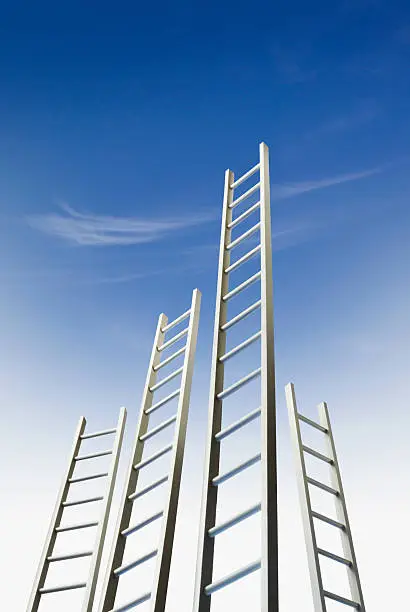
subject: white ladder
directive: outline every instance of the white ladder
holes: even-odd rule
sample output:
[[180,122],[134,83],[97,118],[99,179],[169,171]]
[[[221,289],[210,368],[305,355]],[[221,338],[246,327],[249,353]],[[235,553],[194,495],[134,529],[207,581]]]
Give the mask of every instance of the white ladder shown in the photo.
[[[54,510],[28,605],[27,612],[37,612],[43,595],[77,589],[85,589],[81,612],[91,612],[92,608],[101,557],[117,471],[126,418],[126,408],[121,408],[116,428],[90,433],[85,433],[86,419],[81,417],[78,424],[66,472],[63,479]],[[67,584],[48,586],[45,583],[50,564],[62,561],[77,559],[84,557],[91,557],[89,572],[87,581],[74,584]],[[84,529],[98,527],[93,550],[88,550],[62,555],[52,553],[59,533],[74,531]],[[76,524],[65,524],[62,520],[65,508],[91,503],[99,501],[103,502],[100,519]],[[93,480],[102,478],[106,479],[106,488],[104,494],[87,498],[68,500],[69,489],[77,483]],[[76,477],[74,471],[79,462],[90,460],[110,454],[112,458],[108,471]],[[82,455],[80,451],[83,440],[106,436],[115,434],[114,442],[111,449]]]
[[[192,301],[189,309],[169,324],[166,315],[160,314],[144,389],[140,416],[126,482],[114,536],[114,540],[102,591],[102,597],[99,608],[100,612],[131,610],[141,604],[148,601],[152,612],[162,612],[165,608],[177,510],[192,378],[198,328],[201,294],[196,288],[192,295]],[[140,593],[129,602],[116,605],[116,596],[120,576],[155,557],[157,559],[152,588],[148,591]],[[129,563],[122,563],[128,537],[159,519],[162,519],[160,540],[156,548]],[[134,502],[165,483],[168,483],[167,499],[164,508],[134,525],[130,525],[131,516]],[[172,452],[169,473],[143,488],[137,489],[139,473],[161,457]],[[143,458],[145,441],[152,437],[174,424],[174,441],[153,454]],[[154,427],[149,428],[150,415],[170,402],[178,397],[178,404],[175,414]],[[155,392],[180,375],[180,382],[178,388],[153,404]],[[157,382],[158,371],[183,354],[183,365]],[[186,337],[186,344],[161,361],[167,349]],[[168,332],[189,317],[189,323],[184,329],[168,339]]]
[[[286,395],[295,460],[305,539],[315,612],[326,612],[326,599],[338,602],[361,612],[365,612],[365,608],[346,505],[327,405],[323,402],[318,407],[320,424],[298,413],[294,385],[290,382],[286,387]],[[350,599],[324,589],[320,561],[321,557],[328,558],[345,566],[347,570],[350,590]],[[317,544],[314,519],[332,526],[340,533],[343,553],[343,557],[321,548]],[[332,496],[335,501],[337,521],[312,509],[309,485],[320,489]],[[323,433],[326,445],[326,451],[325,455],[311,448],[303,443],[300,425],[301,421]],[[328,464],[330,469],[330,485],[315,479],[307,474],[305,457],[306,453]]]
[[[260,157],[259,162],[236,181],[232,171],[226,170],[219,258],[209,405],[209,416],[201,515],[199,535],[197,570],[193,612],[210,612],[212,593],[260,569],[262,612],[278,612],[278,564],[276,434],[273,327],[272,268],[268,147],[262,142],[259,147]],[[261,557],[223,577],[213,577],[215,537],[257,512],[261,512]],[[218,489],[223,483],[259,461],[262,469],[262,495],[260,503],[239,513],[220,524],[216,524]],[[249,458],[227,472],[220,474],[220,454],[224,439],[260,417],[261,433],[261,448],[258,454]],[[257,377],[261,382],[261,406],[251,406],[251,412],[222,429],[223,400]],[[224,389],[224,363],[259,339],[261,344],[260,366],[229,387]],[[227,336],[233,326],[259,308],[260,314],[260,330],[230,350],[226,352]],[[227,321],[227,302],[256,281],[260,281],[260,299]],[[229,282],[231,273],[254,256],[260,263],[258,271],[233,289]],[[259,234],[259,244],[234,261],[230,260],[231,252],[255,233]],[[232,240],[232,232],[241,227],[242,222],[250,216],[259,213],[259,221]],[[256,174],[256,183],[235,198],[237,188]],[[233,214],[238,204],[248,204],[247,208],[240,214]],[[249,206],[249,198],[257,193],[259,200]]]

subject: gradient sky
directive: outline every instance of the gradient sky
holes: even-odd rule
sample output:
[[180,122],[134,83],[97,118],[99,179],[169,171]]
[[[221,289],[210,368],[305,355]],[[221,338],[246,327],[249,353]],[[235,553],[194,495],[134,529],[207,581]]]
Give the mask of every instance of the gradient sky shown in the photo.
[[[254,3],[156,3],[151,6],[125,2],[92,4],[71,2],[4,5],[0,22],[0,225],[2,462],[2,577],[6,576],[5,600],[8,610],[24,610],[52,506],[78,417],[84,413],[93,429],[112,425],[122,404],[129,410],[125,450],[131,443],[158,313],[164,311],[171,319],[187,308],[193,287],[201,288],[203,299],[176,553],[187,571],[184,587],[175,571],[172,577],[168,610],[190,611],[198,505],[205,436],[210,357],[224,171],[229,166],[238,176],[256,163],[260,140],[270,146],[280,477],[282,611],[312,610],[284,400],[284,384],[293,379],[304,412],[313,416],[316,403],[327,399],[333,420],[368,609],[376,612],[400,606],[407,594],[405,546],[409,546],[408,439],[408,372],[410,339],[408,265],[410,253],[410,114],[410,10],[404,2],[378,0]],[[252,589],[240,596],[245,610],[254,604]]]

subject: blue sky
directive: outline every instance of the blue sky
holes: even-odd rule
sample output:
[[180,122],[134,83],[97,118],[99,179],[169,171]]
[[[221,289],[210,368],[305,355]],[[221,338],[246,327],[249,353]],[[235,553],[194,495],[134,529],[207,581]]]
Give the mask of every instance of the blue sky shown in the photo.
[[[156,3],[152,8],[125,2],[103,3],[96,7],[77,2],[3,6],[0,28],[0,262],[2,338],[0,356],[2,378],[1,393],[7,437],[4,450],[12,459],[5,480],[10,490],[10,518],[23,512],[22,482],[28,457],[42,482],[41,499],[33,481],[28,486],[31,503],[38,508],[38,527],[28,555],[24,584],[28,590],[50,508],[78,415],[85,413],[96,425],[114,422],[119,405],[129,408],[129,442],[132,436],[157,316],[163,310],[172,319],[187,307],[193,287],[201,288],[203,301],[187,453],[191,453],[192,476],[186,476],[185,496],[193,499],[202,458],[198,450],[203,443],[224,171],[228,166],[239,176],[256,162],[260,140],[270,147],[279,423],[288,452],[283,385],[293,379],[307,406],[326,399],[333,410],[355,494],[359,544],[369,564],[363,568],[373,609],[382,597],[391,602],[389,591],[378,595],[371,540],[364,518],[365,499],[353,466],[360,462],[370,483],[376,468],[366,457],[382,445],[387,457],[378,456],[392,490],[388,503],[402,507],[405,493],[390,473],[408,452],[404,433],[409,424],[405,400],[410,329],[408,318],[410,299],[407,281],[410,237],[409,191],[410,11],[405,3],[376,0],[346,0],[340,2],[213,3],[202,7],[187,3]],[[368,494],[376,504],[379,489],[376,482]],[[373,437],[362,428],[371,421]],[[285,590],[288,606],[296,604]]]

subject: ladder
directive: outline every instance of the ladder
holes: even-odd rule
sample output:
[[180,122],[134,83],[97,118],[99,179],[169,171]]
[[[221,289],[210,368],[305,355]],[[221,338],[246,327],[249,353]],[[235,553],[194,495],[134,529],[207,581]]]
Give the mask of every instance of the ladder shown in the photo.
[[[315,612],[326,612],[326,600],[332,600],[360,611],[365,612],[365,608],[351,532],[347,512],[346,504],[330,421],[327,405],[324,401],[318,406],[319,416],[319,424],[299,413],[297,407],[294,385],[290,382],[286,387],[286,395],[295,460],[305,539]],[[343,597],[324,589],[320,561],[320,557],[325,557],[343,565],[347,568],[350,591],[350,598]],[[314,519],[333,527],[340,533],[343,553],[343,557],[318,547]],[[309,485],[321,489],[333,497],[336,507],[336,520],[312,509],[312,505]],[[303,443],[301,432],[300,421],[323,433],[325,440],[326,448],[325,455],[316,451]],[[307,474],[305,454],[308,454],[328,464],[330,469],[330,485],[317,480]]]
[[[101,557],[117,471],[126,418],[126,409],[121,407],[116,428],[109,429],[92,433],[86,433],[86,419],[81,417],[78,424],[66,472],[63,479],[56,503],[27,608],[27,612],[37,612],[43,595],[77,589],[85,589],[81,612],[91,612],[92,608]],[[77,559],[84,557],[91,557],[88,577],[85,582],[48,586],[45,583],[50,564],[62,561]],[[62,533],[86,529],[96,527],[97,531],[93,550],[80,551],[76,553],[52,555],[58,535]],[[99,520],[91,521],[75,524],[66,524],[62,521],[65,508],[102,501],[102,508]],[[97,479],[105,479],[106,485],[104,495],[68,500],[68,494],[72,487],[81,482],[91,481]],[[108,471],[100,473],[92,473],[84,476],[75,476],[75,469],[78,463],[107,455],[112,457]],[[81,454],[81,444],[85,440],[107,436],[115,434],[113,445],[109,450],[85,454]]]
[[[99,608],[100,612],[120,612],[133,609],[144,602],[149,602],[151,612],[162,612],[165,607],[175,527],[186,431],[198,327],[201,296],[199,289],[194,289],[192,296],[192,301],[189,309],[169,324],[165,314],[160,314],[158,322],[142,400],[141,410],[133,449],[120,509]],[[120,576],[155,557],[156,565],[151,590],[139,594],[126,604],[114,605]],[[122,563],[128,538],[148,525],[162,518],[160,538],[156,548],[129,563]],[[135,524],[130,525],[131,516],[134,502],[166,483],[168,488],[166,502],[163,509]],[[142,488],[137,488],[140,472],[168,453],[172,453],[168,475],[165,475]],[[174,440],[156,452],[147,456],[144,450],[145,442],[172,425],[174,426]],[[173,416],[150,428],[149,425],[151,414],[178,397],[177,408]],[[154,403],[153,401],[157,391],[180,375],[180,380],[178,388]],[[168,375],[157,381],[158,372],[179,357],[183,355],[183,364]],[[186,327],[171,337],[168,333],[189,317],[189,321]],[[186,338],[186,343],[176,351],[173,345]],[[173,352],[164,359],[163,356],[171,346]]]
[[[260,158],[258,163],[236,181],[231,170],[226,171],[225,180],[219,258],[209,404],[209,414],[201,515],[199,531],[198,552],[193,612],[210,612],[212,593],[260,569],[262,612],[278,612],[278,545],[277,520],[276,420],[274,366],[272,275],[269,168],[268,147],[262,142],[259,148]],[[215,578],[213,574],[215,537],[259,511],[261,519],[261,557],[227,575]],[[261,462],[262,486],[261,502],[221,523],[216,525],[218,490],[225,482],[257,462]],[[222,442],[256,418],[260,418],[261,434],[260,453],[247,459],[227,472],[220,474],[220,459]],[[256,378],[260,379],[261,406],[252,406],[251,412],[222,429],[223,404],[226,397],[238,392],[244,385]],[[224,389],[224,368],[225,362],[259,339],[261,343],[260,366],[230,386]],[[230,350],[226,350],[228,332],[240,321],[256,310],[260,312],[260,330]],[[227,321],[227,302],[256,281],[260,281],[260,299]],[[229,281],[231,273],[254,256],[259,262],[258,271],[233,289]],[[231,252],[257,232],[259,236],[258,245],[231,263]],[[242,222],[255,213],[259,214],[259,222],[232,240],[232,231],[240,227]],[[256,183],[236,197],[235,190],[256,173],[258,178]],[[254,193],[260,199],[249,207],[249,199]],[[239,215],[235,209],[240,203],[248,207]]]

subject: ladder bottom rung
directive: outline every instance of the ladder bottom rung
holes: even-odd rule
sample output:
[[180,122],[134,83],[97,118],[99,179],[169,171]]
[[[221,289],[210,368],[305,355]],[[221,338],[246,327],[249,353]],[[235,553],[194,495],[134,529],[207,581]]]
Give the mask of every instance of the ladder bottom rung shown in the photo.
[[324,596],[328,598],[338,602],[349,606],[354,608],[358,610],[360,610],[360,604],[358,603],[338,595],[332,593],[327,591],[323,591]]
[[205,594],[210,595],[216,591],[246,576],[251,573],[260,569],[262,561],[258,560],[224,577],[205,587]]
[[44,587],[39,589],[39,593],[41,594],[45,594],[58,592],[83,588],[87,587],[86,583],[76,583],[78,584],[64,585],[52,587]]
[[134,600],[122,605],[118,607],[113,608],[110,612],[125,612],[147,601],[151,598],[151,593],[147,593]]

